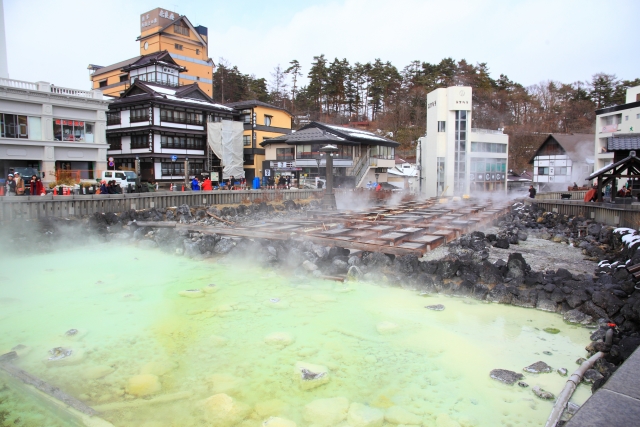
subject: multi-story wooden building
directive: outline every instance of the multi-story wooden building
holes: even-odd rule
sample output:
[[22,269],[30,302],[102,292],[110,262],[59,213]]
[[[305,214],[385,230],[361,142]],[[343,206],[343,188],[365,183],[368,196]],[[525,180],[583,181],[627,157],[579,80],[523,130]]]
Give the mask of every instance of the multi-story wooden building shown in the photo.
[[157,8],[142,14],[140,18],[140,36],[135,40],[139,43],[140,55],[108,66],[102,66],[90,64],[88,68],[91,72],[92,89],[100,89],[106,95],[119,98],[128,88],[132,82],[132,76],[127,68],[144,56],[154,53],[166,51],[176,63],[185,68],[177,80],[177,85],[187,85],[196,83],[205,94],[211,97],[213,93],[213,77],[214,63],[208,55],[208,29],[203,26],[194,27],[187,17],[161,8]]
[[[371,132],[350,128],[316,122],[312,122],[293,133],[262,141],[260,145],[265,148],[265,159],[263,163],[263,177],[276,177],[280,175],[288,175],[303,182],[314,182],[314,177],[326,177],[327,173],[333,174],[335,185],[347,187],[365,187],[370,182],[388,182],[388,169],[395,166],[395,150],[400,144]],[[326,171],[326,156],[319,150],[328,144],[336,145],[338,152],[333,155],[333,171]]]
[[244,154],[244,166],[246,181],[250,181],[256,176],[261,176],[263,162],[265,159],[265,149],[260,145],[266,140],[288,134],[292,133],[292,122],[293,116],[289,111],[271,104],[256,100],[249,100],[225,104],[226,106],[231,107],[239,111],[241,120],[244,124],[243,140]]
[[[198,175],[205,171],[217,171],[221,160],[209,150],[207,139],[207,125],[212,122],[231,121],[239,117],[233,108],[215,103],[196,83],[179,87],[176,83],[183,69],[166,51],[144,56],[125,68],[132,77],[133,84],[118,99],[111,102],[107,116],[107,140],[109,144],[108,155],[114,158],[115,169],[134,170],[136,158],[140,161],[140,174],[143,181],[167,182],[184,180],[185,174],[191,176]],[[184,170],[187,159],[189,170]]]

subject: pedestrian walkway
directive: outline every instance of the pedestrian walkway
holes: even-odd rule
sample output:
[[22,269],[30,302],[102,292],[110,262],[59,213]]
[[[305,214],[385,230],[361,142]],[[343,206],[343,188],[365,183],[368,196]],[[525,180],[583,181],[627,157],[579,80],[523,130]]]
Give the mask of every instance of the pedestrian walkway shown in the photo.
[[591,397],[584,404],[564,427],[636,427],[640,425],[640,346],[617,370],[605,384]]

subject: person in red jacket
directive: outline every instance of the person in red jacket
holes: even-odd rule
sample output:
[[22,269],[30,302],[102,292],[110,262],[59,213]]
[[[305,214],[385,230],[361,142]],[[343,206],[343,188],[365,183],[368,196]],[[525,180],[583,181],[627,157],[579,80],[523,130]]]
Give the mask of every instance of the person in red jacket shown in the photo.
[[30,182],[30,194],[33,195],[41,195],[46,193],[43,185],[41,179],[36,176],[38,175],[32,175]]
[[213,189],[212,184],[212,183],[209,177],[206,177],[202,184],[202,191],[210,191]]

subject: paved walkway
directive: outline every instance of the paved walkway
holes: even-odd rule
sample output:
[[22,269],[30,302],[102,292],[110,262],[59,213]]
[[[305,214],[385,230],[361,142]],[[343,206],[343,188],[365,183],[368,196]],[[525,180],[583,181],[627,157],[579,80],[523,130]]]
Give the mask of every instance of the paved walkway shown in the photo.
[[591,397],[584,404],[564,427],[640,427],[640,346],[617,370],[605,384]]

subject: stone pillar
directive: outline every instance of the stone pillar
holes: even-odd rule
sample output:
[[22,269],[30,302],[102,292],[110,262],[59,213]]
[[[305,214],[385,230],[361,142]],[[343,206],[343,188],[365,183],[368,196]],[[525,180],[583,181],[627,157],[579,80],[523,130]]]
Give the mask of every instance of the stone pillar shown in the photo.
[[323,209],[330,210],[336,210],[337,208],[335,197],[333,190],[333,154],[338,151],[337,147],[328,145],[319,150],[324,153],[326,157],[326,188],[324,196],[321,205]]
[[185,158],[184,165],[184,182],[185,190],[189,188],[190,188],[189,175],[189,163],[188,158]]

